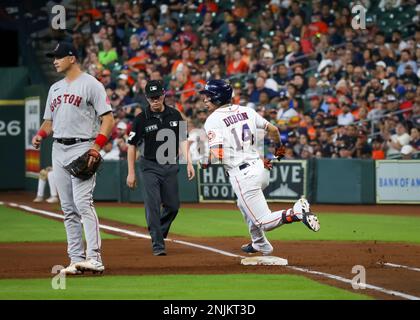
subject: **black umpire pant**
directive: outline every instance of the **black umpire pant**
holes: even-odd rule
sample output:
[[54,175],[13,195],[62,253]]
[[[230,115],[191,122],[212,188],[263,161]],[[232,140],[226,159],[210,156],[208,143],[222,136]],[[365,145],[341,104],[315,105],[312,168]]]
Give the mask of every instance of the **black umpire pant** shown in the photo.
[[140,178],[144,183],[144,198],[146,218],[148,228],[152,241],[152,248],[155,253],[165,250],[164,238],[168,235],[170,227],[178,212],[180,204],[179,199],[177,175],[179,168],[178,164],[167,164],[163,165],[153,161],[141,157],[140,162]]

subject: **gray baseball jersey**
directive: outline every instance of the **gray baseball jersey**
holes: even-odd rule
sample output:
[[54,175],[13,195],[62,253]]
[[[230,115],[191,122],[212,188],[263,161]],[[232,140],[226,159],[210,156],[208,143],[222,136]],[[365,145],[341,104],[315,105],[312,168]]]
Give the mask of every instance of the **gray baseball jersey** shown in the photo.
[[49,91],[44,116],[44,120],[53,120],[53,138],[81,138],[86,139],[95,138],[98,133],[100,125],[98,117],[112,110],[111,106],[104,87],[96,78],[86,73],[82,73],[78,78],[70,82],[65,79],[60,80],[52,85]]

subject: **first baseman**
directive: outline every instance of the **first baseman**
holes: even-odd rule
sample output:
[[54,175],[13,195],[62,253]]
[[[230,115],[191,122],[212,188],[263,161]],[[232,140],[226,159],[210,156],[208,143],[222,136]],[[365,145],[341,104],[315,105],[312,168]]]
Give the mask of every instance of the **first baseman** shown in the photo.
[[[39,148],[42,140],[51,134],[53,135],[52,163],[62,210],[65,216],[64,221],[67,237],[70,264],[60,272],[67,274],[79,274],[86,270],[97,272],[103,272],[105,268],[102,262],[101,253],[101,242],[98,218],[93,203],[93,191],[95,186],[96,174],[85,180],[77,178],[69,173],[65,168],[69,164],[84,153],[89,150],[89,167],[93,167],[100,157],[98,152],[106,143],[114,125],[114,120],[110,103],[103,86],[97,79],[81,70],[75,48],[70,43],[60,42],[53,51],[46,56],[54,58],[54,66],[57,71],[64,74],[65,78],[53,84],[50,88],[45,108],[44,119],[39,131],[32,139],[32,143],[35,148]],[[84,229],[87,246],[85,253],[83,240],[83,229]]]
[[205,129],[208,136],[210,151],[210,159],[216,159],[223,163],[233,189],[238,199],[237,204],[249,227],[252,242],[241,247],[245,253],[255,253],[259,252],[265,255],[272,253],[273,248],[263,232],[272,230],[284,224],[301,221],[311,230],[317,231],[321,228],[316,215],[310,212],[310,206],[307,200],[303,198],[299,199],[292,208],[273,212],[268,207],[263,191],[269,185],[269,170],[273,167],[267,159],[263,161],[258,153],[255,140],[257,129],[264,129],[278,146],[275,155],[280,157],[284,155],[284,148],[280,147],[281,141],[277,127],[267,121],[251,108],[232,104],[232,86],[223,80],[210,80],[200,93],[205,96],[204,103],[212,114],[206,120]]

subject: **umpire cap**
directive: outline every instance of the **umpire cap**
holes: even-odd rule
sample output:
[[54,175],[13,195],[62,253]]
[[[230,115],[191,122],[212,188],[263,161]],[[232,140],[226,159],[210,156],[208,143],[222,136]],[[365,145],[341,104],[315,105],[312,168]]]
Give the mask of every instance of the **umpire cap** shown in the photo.
[[54,57],[59,59],[63,58],[67,56],[75,56],[77,59],[77,52],[75,48],[71,43],[67,42],[59,42],[53,51],[51,52],[46,53],[46,56],[52,58]]
[[165,94],[165,93],[162,80],[151,80],[146,83],[145,91],[146,97],[151,98],[156,98],[161,96]]

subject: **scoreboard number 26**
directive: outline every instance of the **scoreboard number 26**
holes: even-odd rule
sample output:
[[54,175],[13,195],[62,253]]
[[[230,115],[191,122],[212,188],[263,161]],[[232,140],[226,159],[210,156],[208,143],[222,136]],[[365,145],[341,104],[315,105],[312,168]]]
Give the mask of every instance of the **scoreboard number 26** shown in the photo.
[[5,121],[1,121],[0,119],[0,136],[7,136],[5,135],[15,136],[19,135],[21,132],[20,121],[16,120],[13,120],[7,123]]

